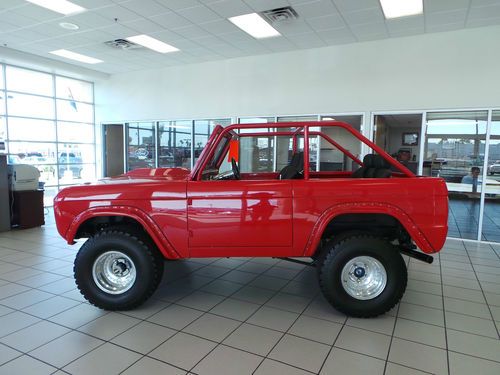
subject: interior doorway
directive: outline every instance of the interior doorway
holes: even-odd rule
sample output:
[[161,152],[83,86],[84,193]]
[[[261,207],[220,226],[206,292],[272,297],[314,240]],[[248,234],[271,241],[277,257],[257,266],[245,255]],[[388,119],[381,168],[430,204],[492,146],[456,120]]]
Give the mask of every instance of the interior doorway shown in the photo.
[[124,165],[124,124],[103,124],[104,163],[103,170],[104,177],[111,177],[123,174],[125,170]]
[[409,114],[378,114],[374,116],[373,133],[373,139],[376,144],[399,161],[417,175],[419,158],[421,137],[422,117],[422,113]]

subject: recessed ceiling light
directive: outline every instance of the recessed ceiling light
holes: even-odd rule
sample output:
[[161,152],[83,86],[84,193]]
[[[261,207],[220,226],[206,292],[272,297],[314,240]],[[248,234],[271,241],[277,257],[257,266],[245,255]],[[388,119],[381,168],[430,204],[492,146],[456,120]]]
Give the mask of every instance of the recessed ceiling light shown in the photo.
[[281,34],[268,23],[259,15],[256,13],[249,14],[228,18],[230,19],[228,20],[241,29],[255,38],[259,39],[280,36]]
[[52,51],[49,53],[56,55],[70,59],[90,64],[94,64],[101,63],[104,61],[94,58],[74,52],[63,49],[59,50]]
[[60,22],[59,25],[61,27],[68,30],[78,30],[79,28],[79,26],[75,24],[67,22]]
[[380,0],[381,5],[386,19],[390,19],[420,14],[424,13],[423,12],[423,0]]
[[161,53],[166,53],[178,51],[180,50],[173,46],[151,37],[147,35],[141,34],[143,35],[139,35],[126,38],[129,41],[141,45],[145,47]]

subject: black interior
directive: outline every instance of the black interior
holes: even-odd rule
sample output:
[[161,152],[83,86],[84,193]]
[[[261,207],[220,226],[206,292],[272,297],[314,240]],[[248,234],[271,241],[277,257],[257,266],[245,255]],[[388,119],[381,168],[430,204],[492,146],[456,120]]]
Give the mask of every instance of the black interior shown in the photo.
[[299,152],[294,154],[293,155],[289,164],[283,168],[281,170],[279,174],[278,179],[282,180],[283,179],[299,179],[303,178],[304,164],[304,152]]
[[366,154],[363,160],[363,166],[353,172],[352,177],[357,178],[386,178],[391,177],[392,173],[390,169],[390,165],[382,156],[374,154]]

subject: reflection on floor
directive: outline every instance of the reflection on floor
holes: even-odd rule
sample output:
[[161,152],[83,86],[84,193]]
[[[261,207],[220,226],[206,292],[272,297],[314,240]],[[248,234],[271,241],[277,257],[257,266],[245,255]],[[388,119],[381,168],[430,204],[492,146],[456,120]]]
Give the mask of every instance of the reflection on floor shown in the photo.
[[269,258],[234,258],[194,259],[167,263],[163,280],[158,290],[145,305],[132,311],[114,312],[100,310],[88,304],[76,289],[73,279],[72,262],[81,243],[69,247],[58,235],[52,217],[47,216],[45,227],[0,233],[0,374],[187,374],[207,375],[212,374],[369,374],[373,375],[406,374],[500,374],[500,246],[450,240],[431,266],[407,257],[409,282],[402,302],[386,314],[375,319],[355,319],[347,317],[331,308],[320,294],[314,268]]
[[[480,205],[478,199],[458,199],[450,198],[449,203],[449,218],[448,223],[449,229],[448,236],[453,237],[467,239],[477,239],[477,234],[479,218],[479,211]],[[483,221],[483,228],[482,239],[487,241],[500,242],[500,201],[486,200],[485,205]]]

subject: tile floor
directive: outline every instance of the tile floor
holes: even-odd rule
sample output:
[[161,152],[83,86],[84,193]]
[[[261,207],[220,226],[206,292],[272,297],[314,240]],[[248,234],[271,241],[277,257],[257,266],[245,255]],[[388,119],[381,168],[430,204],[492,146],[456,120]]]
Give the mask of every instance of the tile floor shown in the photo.
[[408,289],[401,303],[386,315],[370,320],[348,318],[332,309],[320,295],[314,269],[275,259],[197,259],[167,263],[163,282],[154,297],[142,307],[130,312],[106,312],[87,304],[76,289],[72,277],[72,262],[79,245],[69,246],[57,235],[53,221],[49,215],[46,226],[35,229],[0,233],[0,374],[216,374],[392,374],[500,374],[500,245],[486,245],[450,240],[432,266],[408,259],[409,279]]

